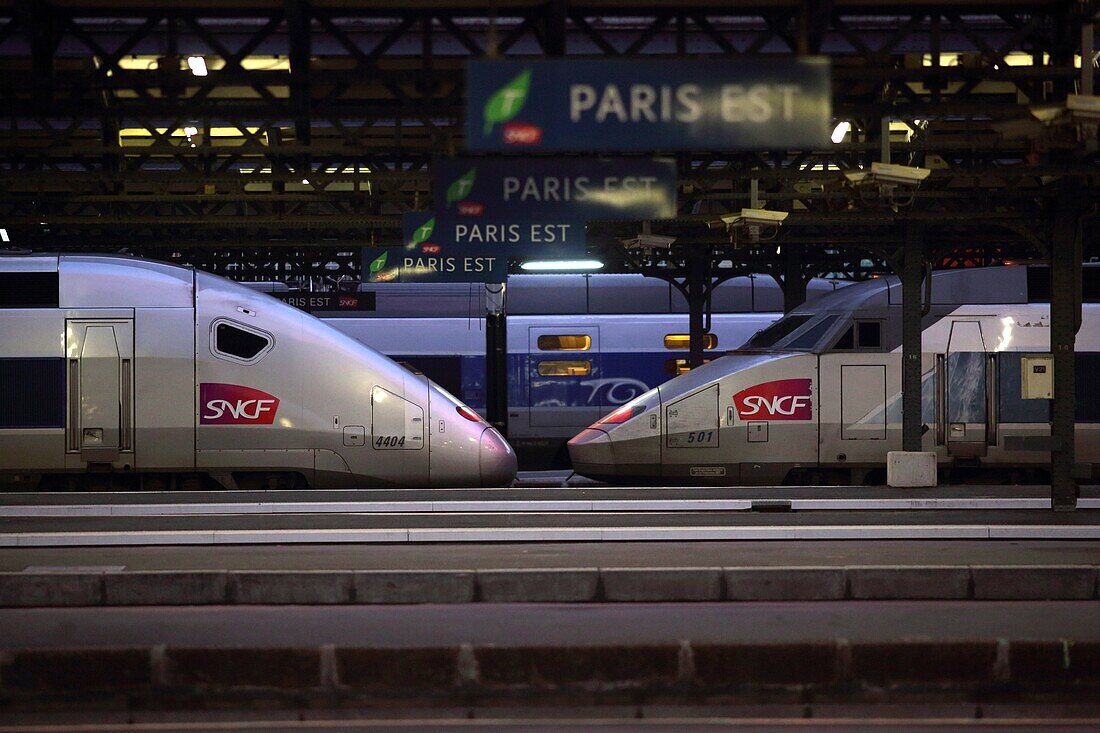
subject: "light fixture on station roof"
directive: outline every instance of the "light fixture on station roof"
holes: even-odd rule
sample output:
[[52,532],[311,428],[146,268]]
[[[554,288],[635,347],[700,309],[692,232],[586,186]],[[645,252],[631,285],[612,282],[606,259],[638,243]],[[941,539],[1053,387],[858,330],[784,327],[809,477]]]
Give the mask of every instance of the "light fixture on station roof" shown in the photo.
[[6,228],[0,228],[0,242],[6,243],[10,243],[10,238],[8,232]]
[[188,57],[187,62],[188,67],[194,76],[200,77],[204,77],[208,75],[208,69],[204,57],[199,55],[193,55]]
[[604,263],[598,260],[590,259],[579,259],[575,260],[540,260],[523,262],[520,266],[522,270],[530,272],[554,272],[598,270],[604,268]]
[[834,128],[831,135],[831,140],[835,145],[843,142],[846,136],[851,130],[851,123],[847,121],[840,121]]

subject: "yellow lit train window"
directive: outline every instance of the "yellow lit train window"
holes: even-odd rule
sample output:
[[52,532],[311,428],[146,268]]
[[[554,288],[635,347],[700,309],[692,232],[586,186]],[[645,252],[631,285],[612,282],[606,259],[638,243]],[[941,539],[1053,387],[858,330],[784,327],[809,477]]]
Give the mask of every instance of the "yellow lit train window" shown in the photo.
[[[664,345],[666,349],[683,349],[685,350],[690,348],[690,337],[686,334],[668,334],[664,336]],[[708,333],[704,335],[704,349],[715,349],[719,343],[716,335],[712,333]]]
[[588,351],[591,347],[592,341],[590,335],[578,334],[572,335],[541,335],[538,337],[537,344],[539,350],[548,351]]
[[[686,373],[691,370],[688,364],[688,359],[668,359],[665,363],[665,369],[666,373],[676,376]],[[711,359],[704,359],[703,363],[709,363]]]
[[540,376],[587,376],[591,374],[591,362],[586,360],[568,361],[554,361],[549,360],[538,363],[538,372]]

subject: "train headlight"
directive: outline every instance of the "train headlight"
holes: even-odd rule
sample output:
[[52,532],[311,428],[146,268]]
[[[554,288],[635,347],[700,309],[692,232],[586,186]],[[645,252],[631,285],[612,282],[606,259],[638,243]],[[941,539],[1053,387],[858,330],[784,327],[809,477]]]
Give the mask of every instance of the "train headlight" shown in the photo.
[[629,403],[618,408],[595,423],[596,425],[605,424],[621,424],[644,412],[647,408],[645,404],[641,403]]
[[460,405],[455,407],[459,415],[470,421],[479,423],[483,422],[479,414],[470,408],[464,405]]

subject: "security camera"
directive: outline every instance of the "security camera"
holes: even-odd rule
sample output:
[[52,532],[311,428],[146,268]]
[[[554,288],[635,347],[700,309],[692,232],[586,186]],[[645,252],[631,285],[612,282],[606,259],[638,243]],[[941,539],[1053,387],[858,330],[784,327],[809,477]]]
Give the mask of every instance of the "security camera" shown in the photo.
[[747,225],[772,225],[779,226],[788,216],[790,212],[778,211],[771,211],[763,209],[758,209],[742,208],[740,216],[740,220]]
[[932,173],[930,169],[913,166],[906,166],[887,163],[873,162],[871,168],[871,174],[876,182],[916,187]]
[[740,226],[757,225],[770,225],[779,226],[787,217],[790,212],[743,208],[739,214],[729,214],[721,216],[719,220],[707,220],[708,228],[718,228],[723,226],[727,228]]
[[1077,94],[1072,94],[1067,97],[1066,107],[1075,121],[1089,121],[1093,122],[1100,121],[1100,96]]

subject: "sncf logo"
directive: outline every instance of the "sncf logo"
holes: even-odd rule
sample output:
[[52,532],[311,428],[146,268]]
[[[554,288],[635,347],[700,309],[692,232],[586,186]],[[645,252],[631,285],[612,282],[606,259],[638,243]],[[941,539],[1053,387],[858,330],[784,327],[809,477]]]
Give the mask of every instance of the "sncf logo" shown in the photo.
[[510,145],[536,145],[540,143],[543,132],[539,126],[528,123],[520,122],[507,122],[503,128],[503,143]]
[[739,418],[745,420],[812,420],[812,408],[811,379],[798,378],[772,381],[750,387],[735,394],[733,399]]
[[272,395],[257,389],[244,386],[219,383],[201,383],[200,388],[200,423],[219,425],[235,424],[272,425],[280,400]]

